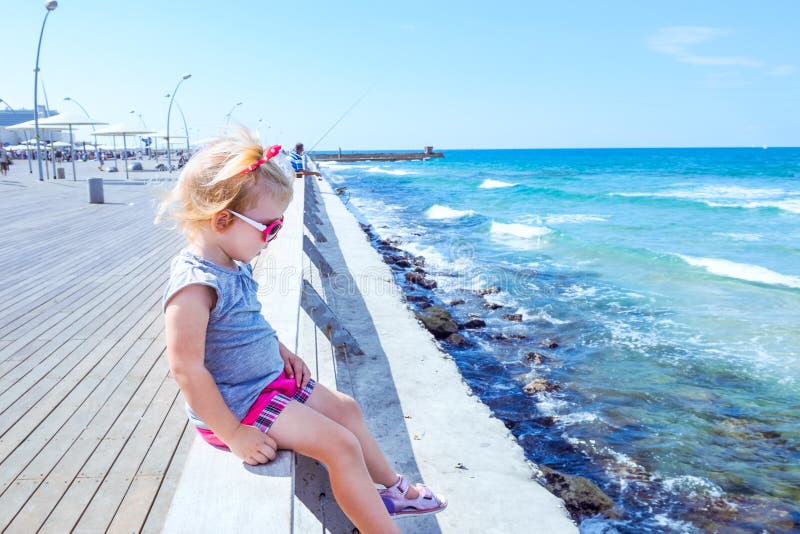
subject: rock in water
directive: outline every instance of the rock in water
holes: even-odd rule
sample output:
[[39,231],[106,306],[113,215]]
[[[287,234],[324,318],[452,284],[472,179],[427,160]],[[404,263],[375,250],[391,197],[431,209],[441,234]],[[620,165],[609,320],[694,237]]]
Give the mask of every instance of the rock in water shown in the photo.
[[466,329],[471,329],[482,328],[486,326],[486,322],[480,319],[471,319],[460,326]]
[[592,482],[584,477],[576,475],[568,475],[541,465],[539,467],[544,477],[544,484],[546,488],[564,501],[567,508],[572,516],[576,521],[583,517],[591,517],[599,514],[609,519],[622,519],[615,509],[615,502]]
[[439,306],[431,306],[421,313],[417,315],[418,319],[423,322],[426,328],[438,339],[444,339],[451,335],[458,332],[458,325],[447,310]]
[[546,357],[539,353],[531,351],[533,352],[528,352],[525,356],[526,361],[530,362],[537,365],[541,365],[546,359]]
[[416,284],[426,289],[432,289],[437,287],[437,281],[425,278],[424,274],[415,272],[405,273],[405,279],[409,282]]
[[560,387],[556,384],[551,383],[544,379],[538,378],[532,381],[523,388],[524,392],[531,395],[540,392],[547,392],[560,390]]
[[458,333],[455,333],[448,336],[445,341],[457,347],[465,347],[469,345],[469,343],[464,337],[464,336]]

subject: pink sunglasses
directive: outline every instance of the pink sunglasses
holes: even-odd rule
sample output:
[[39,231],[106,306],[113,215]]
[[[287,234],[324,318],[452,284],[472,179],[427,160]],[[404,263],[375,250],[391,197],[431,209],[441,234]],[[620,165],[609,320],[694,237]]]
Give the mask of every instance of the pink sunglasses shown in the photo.
[[263,235],[264,241],[268,243],[275,239],[283,225],[284,219],[283,215],[269,224],[265,225],[236,212],[232,210],[228,209],[229,212],[260,231]]

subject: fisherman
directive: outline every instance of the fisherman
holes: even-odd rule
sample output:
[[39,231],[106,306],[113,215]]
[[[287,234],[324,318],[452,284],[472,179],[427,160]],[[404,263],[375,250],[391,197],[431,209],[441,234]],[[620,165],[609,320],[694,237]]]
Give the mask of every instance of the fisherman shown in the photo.
[[295,172],[296,177],[300,178],[305,175],[309,175],[321,177],[321,173],[314,171],[309,171],[304,169],[303,159],[304,147],[303,143],[298,142],[290,154],[291,164]]

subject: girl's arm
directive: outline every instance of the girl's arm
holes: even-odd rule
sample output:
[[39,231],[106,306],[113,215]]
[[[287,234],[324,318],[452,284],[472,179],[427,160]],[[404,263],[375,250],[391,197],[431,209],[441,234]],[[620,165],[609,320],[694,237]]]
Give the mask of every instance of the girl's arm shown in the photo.
[[274,459],[277,446],[273,439],[254,427],[241,424],[225,403],[213,378],[204,365],[206,331],[211,310],[214,304],[216,295],[213,289],[207,286],[195,284],[181,289],[168,302],[165,313],[166,325],[167,356],[171,372],[192,409],[207,426],[239,457],[249,464],[254,465]]

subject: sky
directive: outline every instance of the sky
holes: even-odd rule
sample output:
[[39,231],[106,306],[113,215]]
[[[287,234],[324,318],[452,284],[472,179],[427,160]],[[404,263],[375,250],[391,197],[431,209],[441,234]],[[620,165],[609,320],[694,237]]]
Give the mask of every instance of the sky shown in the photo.
[[[50,107],[62,111],[80,111],[63,97],[77,99],[94,118],[112,123],[140,118],[153,130],[166,129],[169,98],[184,73],[192,74],[175,93],[193,140],[218,135],[230,114],[230,123],[258,129],[264,142],[290,145],[303,140],[307,150],[356,149],[493,148],[800,146],[800,1],[649,1],[487,2],[463,1],[339,2],[310,0],[305,2],[144,0],[131,1],[61,0],[46,21],[39,64]],[[32,108],[36,46],[46,10],[41,0],[0,0],[3,58],[0,74],[0,97],[15,107]],[[170,130],[184,130],[178,110],[173,107]]]

